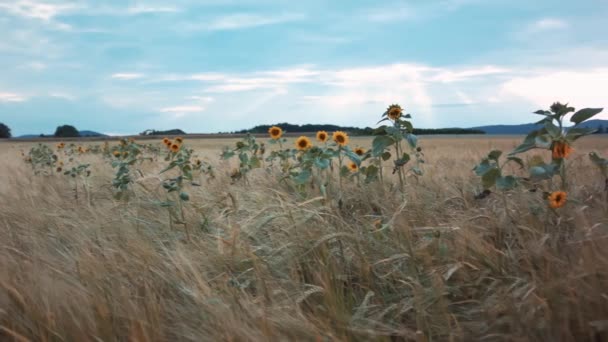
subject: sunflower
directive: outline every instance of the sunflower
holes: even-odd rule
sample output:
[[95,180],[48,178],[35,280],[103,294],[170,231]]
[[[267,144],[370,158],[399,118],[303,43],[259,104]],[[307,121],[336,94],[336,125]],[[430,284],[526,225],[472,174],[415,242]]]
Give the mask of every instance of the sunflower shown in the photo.
[[195,163],[197,167],[198,166],[201,166],[202,164],[201,160],[197,159]]
[[549,202],[549,206],[554,209],[563,207],[566,203],[567,199],[567,193],[563,191],[556,191],[551,193],[548,197]]
[[329,136],[327,132],[325,131],[318,131],[316,135],[316,139],[321,142],[323,142],[323,143],[327,141]]
[[57,167],[56,172],[59,172],[57,173],[62,172],[62,167]]
[[118,151],[116,149],[114,152],[113,150],[113,155],[116,157],[118,157],[122,154]]
[[349,138],[347,134],[345,132],[339,131],[337,131],[333,133],[333,137],[332,137],[334,141],[335,142],[342,147],[347,145],[348,143]]
[[312,147],[312,144],[309,138],[305,136],[301,136],[296,140],[295,144],[297,149],[301,151],[304,151]]
[[271,138],[275,140],[277,140],[282,137],[283,133],[283,131],[280,127],[276,126],[273,126],[269,128],[268,132]]
[[123,158],[129,157],[128,156],[129,153],[126,151],[124,151],[122,155],[123,155]]
[[386,112],[388,118],[394,121],[401,117],[403,110],[399,105],[395,104],[394,104],[390,106],[389,107]]
[[355,154],[357,154],[359,156],[363,156],[366,152],[363,148],[359,147],[358,147],[354,149]]
[[558,141],[553,143],[552,150],[552,155],[553,159],[559,159],[566,158],[575,150],[571,147],[566,142]]
[[57,144],[57,149],[63,149],[65,146],[66,145],[62,142]]
[[176,143],[173,143],[170,147],[171,151],[175,153],[177,153],[179,151],[180,147],[180,145]]
[[352,172],[357,172],[359,168],[357,164],[353,162],[350,162],[348,165],[348,169]]
[[164,137],[162,141],[163,143],[164,144],[168,146],[171,142],[170,139],[169,140],[166,136],[165,139]]
[[181,145],[183,142],[183,138],[181,137],[177,137],[176,139],[175,137],[175,141],[179,144]]

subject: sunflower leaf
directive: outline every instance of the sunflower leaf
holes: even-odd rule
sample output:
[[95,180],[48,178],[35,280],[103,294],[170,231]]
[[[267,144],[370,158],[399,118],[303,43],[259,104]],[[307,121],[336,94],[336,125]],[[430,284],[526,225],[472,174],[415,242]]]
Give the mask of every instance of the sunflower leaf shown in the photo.
[[592,117],[601,112],[602,112],[603,108],[586,108],[580,110],[573,114],[573,115],[570,120],[572,122],[576,125],[587,120]]
[[376,157],[380,156],[384,153],[386,148],[394,144],[395,142],[394,138],[390,136],[379,136],[375,137],[372,143],[372,154]]

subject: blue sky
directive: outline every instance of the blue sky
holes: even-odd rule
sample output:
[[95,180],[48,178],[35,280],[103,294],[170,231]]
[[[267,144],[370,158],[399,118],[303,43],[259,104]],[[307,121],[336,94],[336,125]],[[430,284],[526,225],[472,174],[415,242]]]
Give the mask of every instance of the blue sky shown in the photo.
[[356,0],[257,0],[94,1],[90,0],[0,0],[0,121],[10,125],[14,134],[52,132],[57,125],[67,123],[83,129],[116,134],[136,133],[148,129],[181,128],[190,133],[230,131],[268,123],[328,123],[371,127],[390,103],[401,103],[413,116],[417,127],[442,127],[531,122],[531,112],[559,100],[580,107],[608,107],[608,3],[604,0],[559,1],[479,0],[372,1]]

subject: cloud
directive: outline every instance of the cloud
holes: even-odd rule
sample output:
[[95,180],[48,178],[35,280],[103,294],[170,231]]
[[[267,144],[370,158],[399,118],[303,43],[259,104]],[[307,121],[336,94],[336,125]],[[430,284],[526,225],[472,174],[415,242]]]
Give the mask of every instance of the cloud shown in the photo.
[[144,75],[139,73],[114,73],[116,74],[112,74],[111,77],[112,79],[125,80],[130,80],[139,79],[143,77],[144,77]]
[[0,4],[0,8],[11,14],[18,16],[29,18],[38,19],[48,22],[57,16],[75,9],[77,6],[66,4],[55,4],[29,0],[1,0]]
[[503,68],[494,66],[478,66],[480,67],[470,68],[455,71],[453,70],[443,70],[437,73],[431,80],[436,81],[447,83],[462,81],[473,78],[477,77],[481,77],[493,75],[504,74],[511,72],[511,70],[507,68]]
[[557,30],[566,28],[569,26],[568,23],[562,20],[554,18],[543,18],[535,22],[530,26],[530,30],[534,32],[552,30]]
[[23,102],[27,100],[27,97],[23,95],[14,93],[2,92],[0,92],[0,103],[3,102]]
[[205,107],[200,105],[182,105],[180,106],[166,107],[159,110],[162,113],[167,113],[171,114],[174,119],[180,118],[193,113],[199,113],[205,111]]
[[181,11],[179,8],[171,6],[148,6],[140,4],[135,6],[129,7],[126,12],[129,14],[137,15],[138,14],[143,14],[164,13],[176,13]]
[[534,104],[539,108],[545,108],[552,103],[556,101],[567,102],[576,107],[580,106],[591,107],[608,107],[608,99],[606,96],[606,89],[608,89],[608,68],[596,68],[598,69],[580,70],[538,70],[529,75],[517,77],[503,83],[500,89],[504,95],[510,95],[524,99]]
[[264,15],[249,13],[238,13],[217,17],[207,22],[187,23],[182,25],[178,28],[190,31],[222,31],[237,30],[285,23],[303,20],[307,17],[300,13],[288,13],[269,15]]

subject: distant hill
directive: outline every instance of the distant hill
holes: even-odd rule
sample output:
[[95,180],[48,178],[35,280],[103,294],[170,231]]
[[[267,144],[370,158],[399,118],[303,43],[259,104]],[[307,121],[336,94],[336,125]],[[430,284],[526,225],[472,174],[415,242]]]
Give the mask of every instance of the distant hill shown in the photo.
[[[519,125],[493,125],[474,127],[472,129],[483,131],[487,134],[521,135],[525,135],[534,130],[538,129],[542,127],[541,125],[529,124],[521,124]],[[597,119],[595,120],[590,120],[580,125],[580,127],[587,128],[591,128],[601,130],[601,133],[608,133],[608,120],[603,120]]]
[[[329,132],[340,131],[345,131],[352,135],[372,135],[376,133],[376,129],[368,127],[363,128],[325,124],[312,124],[298,125],[286,123],[280,123],[273,125],[280,127],[285,131],[291,133],[313,133],[319,131],[325,131]],[[419,128],[414,128],[414,134],[418,135],[463,134],[484,134],[484,132],[480,130],[459,128],[441,128],[437,129]],[[238,131],[233,133],[242,134],[248,133],[257,134],[266,134],[271,125],[259,125],[250,129]]]
[[[48,137],[50,138],[55,136],[52,134],[25,134],[14,138],[19,139],[31,139]],[[81,130],[83,131],[79,131],[80,136],[83,137],[106,137],[109,135],[107,135],[93,131],[87,130]]]

